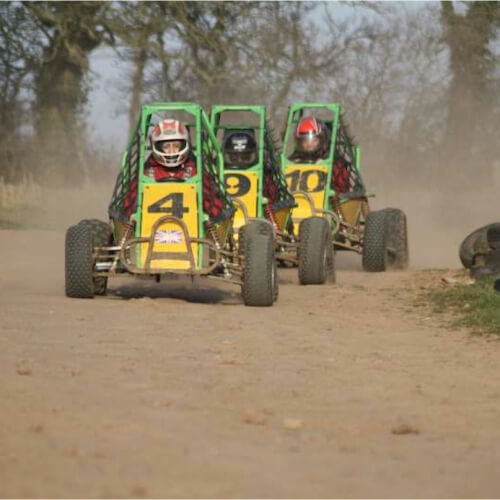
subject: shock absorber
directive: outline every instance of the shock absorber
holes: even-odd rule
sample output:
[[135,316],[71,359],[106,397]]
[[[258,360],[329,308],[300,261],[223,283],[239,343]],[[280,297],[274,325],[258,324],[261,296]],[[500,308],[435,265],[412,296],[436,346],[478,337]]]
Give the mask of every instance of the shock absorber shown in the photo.
[[335,212],[339,218],[340,221],[343,221],[342,210],[341,212],[340,204],[340,200],[338,195],[334,195],[332,198],[332,204]]
[[130,220],[124,224],[124,230],[122,236],[120,240],[119,245],[120,250],[116,254],[113,261],[110,271],[114,271],[115,270],[119,260],[121,251],[125,243],[130,237],[133,233],[135,226],[135,221]]
[[271,202],[269,202],[265,205],[264,210],[268,219],[273,225],[276,230],[279,230],[278,224],[274,210],[273,210]]
[[216,246],[216,247],[220,249],[220,244],[218,236],[215,228],[215,224],[210,220],[207,220],[205,224],[206,230],[209,235],[210,235]]
[[122,244],[130,237],[133,232],[135,226],[135,222],[130,220],[125,224],[125,229],[120,243]]
[[[207,220],[205,223],[206,232],[209,234],[215,245],[218,250],[220,250],[221,246],[214,223],[210,220]],[[226,259],[225,259],[224,255],[220,254],[220,264],[216,267],[216,271],[221,272],[226,276],[230,277],[231,274],[227,267]]]

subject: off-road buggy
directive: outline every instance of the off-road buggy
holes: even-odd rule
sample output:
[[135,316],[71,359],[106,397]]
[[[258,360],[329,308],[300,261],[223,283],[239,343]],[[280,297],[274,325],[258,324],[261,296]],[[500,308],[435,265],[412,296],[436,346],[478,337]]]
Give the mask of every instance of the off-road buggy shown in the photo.
[[[406,215],[399,209],[390,208],[374,211],[370,210],[367,192],[360,173],[360,150],[351,137],[339,103],[299,103],[291,105],[288,109],[286,120],[282,129],[283,150],[281,163],[288,186],[298,203],[292,213],[292,218],[295,223],[311,216],[326,217],[330,224],[332,239],[336,250],[350,250],[362,254],[362,266],[367,271],[384,271],[389,268],[403,269],[408,266],[408,248]],[[294,161],[294,134],[298,123],[305,116],[313,116],[321,120],[326,126],[328,137],[328,147],[323,157],[312,163]],[[337,178],[342,174],[342,182]]]
[[265,106],[212,106],[211,111],[211,125],[222,148],[232,136],[240,141],[235,147],[241,146],[241,151],[245,151],[249,140],[256,150],[250,162],[244,165],[231,162],[231,156],[223,149],[225,160],[224,167],[226,189],[234,199],[237,210],[235,217],[234,229],[243,226],[251,221],[259,221],[263,228],[267,226],[275,241],[276,259],[283,266],[298,266],[299,280],[301,284],[321,284],[335,281],[334,251],[331,242],[328,217],[307,217],[294,226],[291,216],[292,210],[298,205],[288,189],[280,165],[281,148],[268,119]]
[[[96,220],[84,220],[67,230],[65,264],[67,297],[88,298],[106,293],[108,277],[127,274],[152,276],[158,281],[166,274],[179,274],[191,276],[204,276],[241,285],[244,304],[255,306],[269,306],[277,299],[278,291],[272,235],[258,223],[251,221],[239,229],[239,241],[234,241],[232,228],[235,211],[231,198],[225,190],[222,154],[206,114],[198,105],[189,103],[159,103],[143,106],[135,129],[124,154],[109,208],[109,223]],[[187,128],[196,163],[196,175],[179,182],[158,182],[144,173],[144,166],[150,152],[149,134],[159,121],[167,118],[180,120]],[[215,199],[222,208],[215,217],[206,205],[212,206]],[[210,185],[211,199],[207,199],[203,183]],[[131,204],[130,194],[135,188],[137,195]]]

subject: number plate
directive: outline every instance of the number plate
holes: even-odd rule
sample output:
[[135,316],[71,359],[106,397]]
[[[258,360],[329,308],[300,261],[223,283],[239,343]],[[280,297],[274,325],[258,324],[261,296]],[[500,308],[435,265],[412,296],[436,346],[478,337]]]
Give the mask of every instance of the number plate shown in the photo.
[[[178,218],[186,224],[190,237],[198,237],[198,214],[196,185],[184,183],[166,183],[164,184],[149,184],[145,185],[143,193],[141,233],[142,237],[150,237],[153,224],[161,217],[168,215]],[[188,245],[181,227],[177,222],[167,222],[159,227],[155,237],[154,252],[188,252]],[[189,262],[182,260],[152,260],[151,265],[152,269],[189,269]],[[144,244],[141,249],[141,262],[144,267],[148,246]],[[198,244],[191,244],[196,264],[198,262]]]
[[[309,194],[313,201],[316,209],[324,209],[324,204],[327,184],[328,168],[326,165],[304,165],[292,164],[286,166],[286,172],[285,176],[289,190],[292,192],[300,190]],[[296,199],[298,206],[292,210],[292,217],[295,219],[301,219],[311,215],[309,205],[305,199],[301,197]]]
[[[225,171],[225,184],[227,192],[234,198],[237,198],[245,204],[249,217],[257,217],[257,199],[258,177],[258,173],[253,171],[247,172],[235,172]],[[245,221],[242,211],[238,208],[234,218],[234,229],[244,225]]]

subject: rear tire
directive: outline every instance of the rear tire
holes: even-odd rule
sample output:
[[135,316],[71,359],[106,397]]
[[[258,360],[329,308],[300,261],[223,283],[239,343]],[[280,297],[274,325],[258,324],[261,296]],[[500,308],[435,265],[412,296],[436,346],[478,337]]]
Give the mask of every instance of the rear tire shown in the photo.
[[407,220],[406,216],[402,210],[393,208],[388,208],[383,210],[386,214],[387,234],[388,260],[387,264],[389,268],[402,270],[408,268],[409,260],[408,237],[407,232]]
[[362,263],[364,271],[373,272],[379,272],[387,270],[388,258],[388,234],[387,227],[388,217],[387,212],[381,210],[379,211],[372,211],[368,213],[365,223],[363,243]]
[[333,246],[331,229],[327,220],[321,217],[310,217],[301,221],[299,228],[298,267],[299,281],[302,285],[323,284],[327,281],[334,283],[336,281],[335,262],[335,254]]
[[93,267],[93,257],[92,234],[91,229],[88,225],[82,224],[78,224],[69,228],[66,233],[65,244],[65,292],[68,297],[77,298],[92,298],[94,294]]
[[239,245],[241,256],[243,260],[243,274],[242,295],[245,305],[252,306],[271,306],[278,296],[278,282],[276,270],[277,267],[274,255],[274,242],[272,228],[268,223],[257,221],[259,222],[251,222],[240,228],[239,237]]

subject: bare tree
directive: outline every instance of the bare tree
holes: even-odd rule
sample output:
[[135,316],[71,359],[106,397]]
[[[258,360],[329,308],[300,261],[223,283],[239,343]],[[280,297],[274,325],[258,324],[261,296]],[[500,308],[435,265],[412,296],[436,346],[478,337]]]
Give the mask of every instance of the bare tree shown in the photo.
[[32,79],[32,73],[40,56],[38,34],[30,16],[21,5],[11,2],[1,2],[0,7],[0,44],[3,48],[0,52],[0,176],[7,182],[18,182],[24,175],[23,167],[17,145],[20,141],[20,128],[23,121],[26,117],[27,97]]
[[[106,15],[111,5],[104,2],[23,2],[23,6],[33,18],[43,39],[43,55],[36,68],[34,78],[36,129],[40,146],[45,151],[46,161],[39,164],[44,169],[40,173],[40,178],[46,178],[51,168],[56,177],[63,178],[68,181],[73,181],[76,175],[83,174],[84,162],[81,157],[85,140],[84,127],[82,116],[88,93],[88,58],[90,53],[102,43],[112,41],[112,35],[107,24]],[[61,169],[53,159],[60,158],[64,165]]]
[[477,2],[467,4],[465,14],[457,14],[452,2],[441,2],[442,21],[444,28],[444,38],[449,48],[450,60],[450,68],[452,76],[448,99],[448,111],[445,136],[443,142],[443,152],[449,159],[450,165],[458,160],[469,167],[463,170],[466,176],[481,177],[486,183],[491,179],[493,156],[497,154],[488,144],[498,142],[497,131],[491,128],[495,119],[493,111],[499,107],[498,78],[494,79],[494,73],[498,65],[498,57],[492,52],[492,43],[498,35],[500,24],[500,4],[496,2]]
[[157,33],[156,43],[150,40],[151,51],[144,84],[145,95],[151,99],[176,100],[191,100],[206,105],[217,103],[255,103],[264,101],[274,109],[283,106],[291,88],[307,75],[308,47],[311,36],[307,36],[304,29],[307,12],[315,8],[302,3],[260,2],[231,2],[221,3],[199,2],[170,2],[165,5],[165,15],[168,19],[164,30]]
[[431,159],[439,145],[445,112],[444,100],[449,79],[446,63],[445,46],[442,42],[438,5],[422,5],[416,10],[408,9],[402,4],[362,4],[355,7],[352,15],[339,19],[335,18],[328,4],[324,14],[326,33],[322,38],[321,56],[315,61],[310,73],[318,99],[342,102],[363,146],[363,156],[376,166],[378,175],[398,175],[402,178],[417,178],[423,182],[430,182],[432,175]]
[[116,52],[125,60],[130,61],[131,70],[128,76],[129,82],[122,89],[130,96],[129,117],[129,133],[134,128],[141,103],[141,99],[144,89],[145,74],[146,68],[151,57],[162,57],[163,41],[159,42],[166,28],[168,21],[166,4],[162,2],[121,2],[114,5],[109,25],[120,42]]

